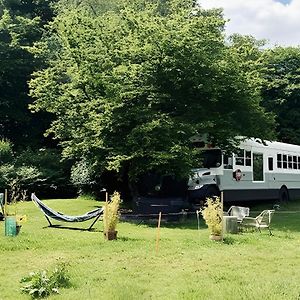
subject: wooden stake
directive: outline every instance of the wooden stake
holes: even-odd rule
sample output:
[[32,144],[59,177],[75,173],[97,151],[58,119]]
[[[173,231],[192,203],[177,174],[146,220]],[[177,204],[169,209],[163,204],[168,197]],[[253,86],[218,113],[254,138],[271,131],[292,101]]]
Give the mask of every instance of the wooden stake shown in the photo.
[[160,229],[161,217],[162,213],[160,211],[158,221],[157,231],[156,244],[156,255],[158,252],[159,247],[160,235]]
[[222,214],[221,212],[222,222],[222,233],[221,231],[222,241],[223,239],[223,212],[224,208],[223,201],[223,191],[221,191],[221,206]]
[[7,189],[5,189],[5,194],[4,198],[5,196],[4,201],[4,215],[6,218],[7,214]]
[[106,213],[105,211],[106,217],[104,221],[105,221],[105,230],[108,230],[107,226],[108,228],[108,193],[106,190],[105,195],[105,207]]

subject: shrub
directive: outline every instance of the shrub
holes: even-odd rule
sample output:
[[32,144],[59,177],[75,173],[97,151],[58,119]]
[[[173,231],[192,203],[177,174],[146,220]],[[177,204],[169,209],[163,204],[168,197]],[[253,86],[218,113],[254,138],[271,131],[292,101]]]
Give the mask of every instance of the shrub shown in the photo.
[[104,230],[104,232],[108,232],[115,231],[116,229],[117,224],[119,220],[119,207],[121,202],[120,195],[118,192],[114,192],[113,196],[111,198],[111,202],[107,203],[106,203],[103,216]]
[[11,162],[13,159],[13,155],[12,146],[10,142],[6,140],[2,139],[0,139],[0,162],[1,164]]
[[93,166],[85,159],[82,160],[74,164],[71,169],[71,182],[79,189],[79,193],[82,194],[86,193],[95,182],[94,179],[95,174],[94,171]]
[[222,204],[219,197],[214,198],[216,199],[208,198],[207,199],[205,206],[200,211],[204,219],[206,224],[213,235],[221,235],[222,231],[222,214],[223,216],[222,208]]
[[21,289],[22,293],[28,294],[33,298],[43,298],[48,296],[54,293],[59,294],[59,288],[67,288],[71,286],[70,279],[66,269],[66,264],[61,263],[53,270],[52,274],[48,275],[49,272],[46,270],[35,272],[30,273],[29,276],[24,277],[21,279],[21,283],[26,283]]

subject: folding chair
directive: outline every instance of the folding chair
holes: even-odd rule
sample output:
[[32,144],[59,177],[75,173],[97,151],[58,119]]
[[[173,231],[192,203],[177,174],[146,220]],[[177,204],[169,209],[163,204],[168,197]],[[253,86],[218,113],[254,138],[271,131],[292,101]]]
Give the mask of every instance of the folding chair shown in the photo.
[[242,219],[241,225],[244,227],[255,227],[260,233],[262,228],[266,228],[270,231],[269,232],[271,236],[272,234],[270,227],[271,222],[273,214],[274,214],[275,210],[263,210],[258,216],[254,218],[250,217],[246,217]]

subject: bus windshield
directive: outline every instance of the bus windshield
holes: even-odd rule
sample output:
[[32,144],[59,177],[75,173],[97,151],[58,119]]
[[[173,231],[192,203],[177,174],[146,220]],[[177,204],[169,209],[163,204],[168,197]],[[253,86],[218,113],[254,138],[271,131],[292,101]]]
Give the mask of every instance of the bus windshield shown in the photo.
[[199,168],[214,168],[219,167],[221,166],[222,158],[222,153],[220,149],[208,149],[206,150],[201,150],[199,153],[198,169]]

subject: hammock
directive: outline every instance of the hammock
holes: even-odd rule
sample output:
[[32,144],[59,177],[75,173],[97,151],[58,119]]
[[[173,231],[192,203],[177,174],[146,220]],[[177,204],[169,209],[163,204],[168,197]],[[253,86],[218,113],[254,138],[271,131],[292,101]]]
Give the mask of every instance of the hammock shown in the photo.
[[49,217],[58,221],[69,222],[83,222],[91,219],[96,218],[95,220],[88,229],[89,230],[90,230],[102,214],[103,214],[104,208],[99,208],[86,213],[84,215],[74,216],[69,216],[62,213],[58,212],[51,208],[46,205],[33,194],[31,196],[32,201],[34,202],[37,207],[39,207],[42,212],[49,223],[50,227],[56,227],[51,222],[49,218]]

